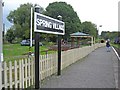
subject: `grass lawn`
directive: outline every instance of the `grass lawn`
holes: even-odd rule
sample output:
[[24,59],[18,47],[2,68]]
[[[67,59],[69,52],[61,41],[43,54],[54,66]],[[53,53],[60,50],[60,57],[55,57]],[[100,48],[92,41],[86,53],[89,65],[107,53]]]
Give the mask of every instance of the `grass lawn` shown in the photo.
[[116,44],[112,43],[112,47],[113,46],[120,49],[120,44]]
[[[22,46],[19,44],[4,44],[3,47],[3,53],[4,61],[9,61],[20,60],[20,59],[28,57],[29,50],[29,46]],[[47,46],[43,45],[45,46],[40,46],[40,53],[41,55],[45,55],[47,53],[44,51],[48,50],[48,46]],[[31,49],[31,50],[34,54],[34,45]],[[56,52],[54,51],[48,51],[48,54]],[[81,47],[88,46],[90,45],[81,45]]]
[[[29,50],[29,46],[22,46],[19,44],[7,44],[3,45],[3,50],[4,60],[6,61],[10,61],[13,60],[11,61],[16,60],[26,57],[28,57]],[[42,52],[48,49],[47,48],[46,46],[41,46],[40,49],[41,52],[40,53],[41,55],[46,54],[46,52]],[[32,47],[31,51],[34,52],[34,47]],[[55,51],[50,51],[48,53],[52,53]]]

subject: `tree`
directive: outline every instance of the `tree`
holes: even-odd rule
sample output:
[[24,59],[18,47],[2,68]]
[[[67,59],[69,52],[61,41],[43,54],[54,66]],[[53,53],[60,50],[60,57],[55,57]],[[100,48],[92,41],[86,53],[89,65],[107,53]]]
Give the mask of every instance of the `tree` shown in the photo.
[[[33,7],[33,5],[28,3],[26,4],[21,4],[19,8],[16,9],[18,10],[11,11],[8,16],[7,18],[12,24],[13,22],[13,28],[14,26],[13,30],[14,28],[15,37],[17,38],[28,39],[29,38],[30,28],[30,18],[31,14],[30,16],[31,12],[30,13],[31,9],[30,11],[31,7]],[[43,11],[43,9],[41,6],[40,11]],[[35,5],[37,5],[36,3]]]
[[72,7],[72,6],[64,2],[52,2],[54,3],[50,3],[47,7],[45,12],[44,13],[44,14],[54,18],[58,19],[57,16],[60,15],[62,16],[62,21],[66,22],[65,23],[65,37],[63,38],[68,38],[70,34],[81,30],[81,22],[77,14]]
[[12,27],[7,31],[6,36],[6,40],[11,43],[12,43],[12,42],[15,38],[14,29],[13,31]]
[[118,34],[120,32],[111,31],[113,32],[107,31],[102,31],[101,36],[102,38],[107,39],[113,40],[118,37],[119,37]]
[[88,34],[90,34],[92,36],[97,37],[97,29],[96,25],[90,22],[86,21],[82,23],[82,32]]

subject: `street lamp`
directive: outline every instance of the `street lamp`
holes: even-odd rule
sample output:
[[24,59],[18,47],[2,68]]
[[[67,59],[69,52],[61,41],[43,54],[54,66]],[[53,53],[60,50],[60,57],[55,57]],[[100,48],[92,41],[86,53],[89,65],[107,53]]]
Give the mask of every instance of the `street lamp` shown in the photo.
[[99,42],[99,37],[100,33],[99,35],[100,27],[102,27],[102,25],[99,25],[98,28],[98,40]]
[[99,28],[103,26],[101,25],[99,25],[98,30],[98,37],[100,34],[99,33],[100,29]]
[[0,0],[0,64],[3,60],[3,40],[2,35],[3,37],[2,33],[3,29],[3,18],[2,20],[3,14],[3,10],[4,2],[3,4],[2,0]]
[[[33,7],[31,7],[31,21],[30,34],[30,48],[29,51],[32,47],[32,30],[33,26],[32,28],[33,18]],[[36,5],[34,9],[35,9],[36,12],[40,12],[40,6]]]
[[33,18],[32,20],[33,14],[33,7],[31,7],[31,21],[30,34],[30,47],[32,47],[32,22]]
[[31,48],[32,50],[32,26],[33,20],[32,22],[33,18],[32,20],[33,14],[33,7],[31,7],[31,19],[30,32],[30,42],[29,51],[29,55],[31,55],[31,50],[32,52]]
[[62,21],[62,16],[60,15],[58,15],[57,18]]

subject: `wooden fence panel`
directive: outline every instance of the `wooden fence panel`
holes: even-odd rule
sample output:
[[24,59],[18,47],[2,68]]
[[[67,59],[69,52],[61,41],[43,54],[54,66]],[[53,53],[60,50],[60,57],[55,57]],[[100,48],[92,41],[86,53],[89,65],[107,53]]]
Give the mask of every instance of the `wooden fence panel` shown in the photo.
[[[34,85],[35,79],[35,62],[34,57],[29,57],[31,58],[19,60],[19,62],[15,61],[14,62],[13,66],[12,67],[12,62],[10,62],[9,61],[8,66],[6,62],[2,63],[0,63],[0,89],[2,89],[2,87],[6,88],[10,87],[8,88],[13,88],[14,85],[14,88],[27,88],[29,86]],[[62,55],[61,58],[61,70],[62,70],[72,64],[89,54],[94,50],[99,47],[105,46],[105,44],[95,44],[92,46],[88,46],[80,48],[73,49],[65,51],[63,51],[61,55]],[[43,55],[40,56],[39,68],[40,70],[40,80],[42,80],[49,76],[50,76],[55,73],[57,72],[58,62],[58,57],[56,52],[55,54]],[[2,81],[2,76],[3,78],[3,80]],[[1,75],[5,75],[3,76]]]

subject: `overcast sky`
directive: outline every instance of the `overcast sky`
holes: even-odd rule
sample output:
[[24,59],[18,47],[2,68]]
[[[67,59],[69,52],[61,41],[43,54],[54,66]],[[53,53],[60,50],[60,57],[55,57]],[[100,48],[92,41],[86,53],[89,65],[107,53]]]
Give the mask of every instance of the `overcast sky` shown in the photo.
[[5,24],[6,24],[6,28],[7,28],[11,25],[6,20],[6,16],[8,15],[11,10],[13,10],[17,9],[17,6],[18,8],[20,4],[26,3],[30,2],[28,3],[36,4],[36,3],[43,7],[44,8],[46,8],[49,4],[50,3],[57,1],[63,1],[71,5],[77,13],[81,21],[82,22],[86,21],[90,21],[95,24],[99,27],[99,25],[101,25],[103,26],[99,28],[100,33],[102,31],[118,31],[118,1],[120,0],[3,0],[3,1],[5,4],[3,11],[3,17],[4,15],[3,19]]

